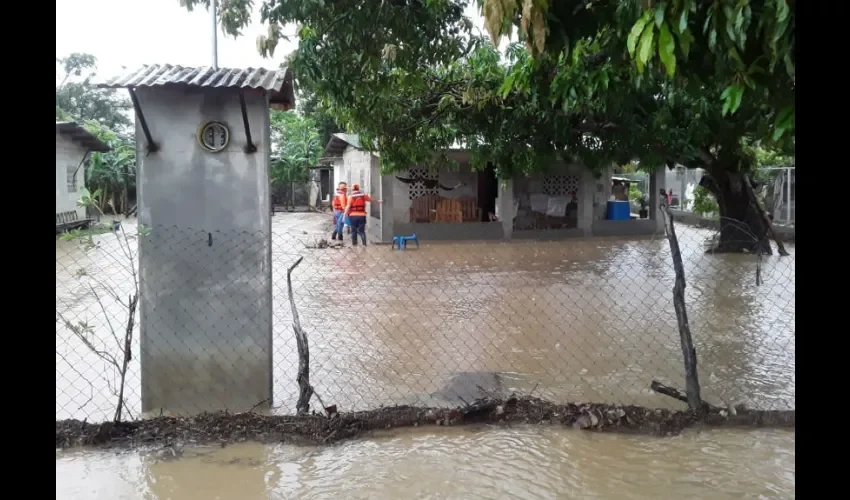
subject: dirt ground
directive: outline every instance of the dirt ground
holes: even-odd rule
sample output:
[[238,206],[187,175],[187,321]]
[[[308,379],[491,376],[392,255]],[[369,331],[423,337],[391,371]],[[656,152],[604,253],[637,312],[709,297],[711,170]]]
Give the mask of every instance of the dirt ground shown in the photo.
[[504,400],[484,398],[464,407],[455,409],[424,408],[405,406],[386,408],[364,412],[334,413],[332,408],[329,415],[267,416],[249,412],[236,414],[226,413],[211,413],[190,417],[162,417],[131,422],[92,424],[75,420],[56,421],[56,447],[95,446],[101,447],[191,444],[227,444],[246,441],[269,443],[287,442],[297,444],[328,444],[365,435],[376,430],[426,425],[447,426],[482,423],[499,425],[522,424],[559,425],[599,432],[621,432],[664,436],[675,435],[691,425],[795,428],[795,411],[738,411],[733,415],[725,411],[712,411],[701,419],[691,412],[624,406],[589,404],[556,405],[541,399],[528,397],[512,398]]

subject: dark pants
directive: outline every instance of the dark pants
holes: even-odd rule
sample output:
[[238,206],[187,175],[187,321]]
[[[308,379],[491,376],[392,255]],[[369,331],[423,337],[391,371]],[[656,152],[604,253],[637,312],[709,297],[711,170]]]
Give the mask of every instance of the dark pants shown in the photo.
[[353,245],[357,245],[358,240],[357,238],[359,233],[362,242],[365,247],[366,243],[366,235],[365,231],[366,225],[366,216],[359,216],[351,215],[350,220],[352,239]]

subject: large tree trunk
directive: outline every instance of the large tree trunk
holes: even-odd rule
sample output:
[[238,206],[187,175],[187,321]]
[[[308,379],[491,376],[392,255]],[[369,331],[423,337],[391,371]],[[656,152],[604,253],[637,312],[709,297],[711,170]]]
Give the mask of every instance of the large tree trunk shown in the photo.
[[760,253],[768,255],[772,254],[770,242],[771,228],[767,217],[755,196],[746,174],[721,168],[713,168],[702,177],[700,184],[714,195],[718,203],[720,219],[720,234],[719,243],[712,251],[720,253],[740,252]]

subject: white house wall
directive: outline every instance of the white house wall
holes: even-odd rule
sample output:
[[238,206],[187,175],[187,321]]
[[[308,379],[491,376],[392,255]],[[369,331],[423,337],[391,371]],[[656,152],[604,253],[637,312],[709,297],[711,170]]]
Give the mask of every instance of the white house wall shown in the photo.
[[[56,133],[56,213],[76,211],[80,219],[85,218],[85,209],[78,206],[77,202],[81,197],[81,190],[85,185],[85,167],[80,164],[87,152],[84,148],[58,133]],[[67,187],[67,169],[77,169],[77,191],[69,193]]]
[[[348,145],[343,153],[341,161],[336,161],[334,165],[334,188],[341,182],[347,182],[350,192],[354,184],[359,184],[362,192],[366,193],[375,200],[381,200],[383,196],[381,183],[372,183],[372,169],[379,168],[379,160],[377,156],[370,152]],[[376,216],[378,209],[371,203],[366,205],[368,217],[367,224],[367,239],[373,241],[383,241],[383,233],[381,221],[373,216],[373,208]]]

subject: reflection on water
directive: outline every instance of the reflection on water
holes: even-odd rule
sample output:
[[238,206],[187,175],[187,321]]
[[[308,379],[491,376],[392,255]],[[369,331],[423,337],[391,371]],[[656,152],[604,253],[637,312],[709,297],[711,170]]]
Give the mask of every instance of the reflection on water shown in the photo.
[[330,499],[463,498],[591,498],[610,499],[647,498],[792,498],[795,494],[795,433],[777,430],[741,431],[719,430],[692,430],[673,438],[597,434],[550,427],[521,427],[513,428],[449,428],[399,432],[324,448],[306,448],[245,443],[228,447],[181,450],[176,458],[164,458],[162,451],[143,452],[57,451],[57,499],[169,499],[173,500],[230,499],[238,500],[302,498]]
[[[453,405],[490,391],[528,393],[558,401],[586,401],[668,406],[679,404],[649,391],[653,379],[683,387],[682,359],[671,296],[673,277],[667,244],[662,238],[638,240],[598,239],[555,242],[423,243],[421,250],[392,251],[386,246],[338,250],[315,250],[304,247],[315,238],[284,226],[284,216],[276,217],[273,241],[275,406],[289,414],[295,407],[297,358],[286,289],[286,269],[301,255],[305,259],[292,276],[302,325],[310,337],[311,381],[322,398],[345,411],[394,404]],[[766,257],[761,264],[762,285],[756,285],[756,257],[745,255],[704,255],[703,240],[712,233],[691,228],[679,229],[688,282],[687,297],[691,324],[699,358],[704,398],[719,403],[747,402],[750,407],[769,409],[793,408],[795,395],[795,258]],[[111,342],[103,312],[88,287],[95,279],[126,287],[129,275],[111,235],[96,236],[103,248],[84,256],[72,242],[57,242],[57,303],[68,315],[89,320],[105,347]],[[102,375],[112,373],[57,324],[57,418],[104,419],[114,407]],[[129,409],[138,411],[140,389],[136,354],[128,381]],[[357,294],[339,293],[357,284]],[[88,274],[80,278],[73,274],[82,267]],[[106,304],[110,312],[121,306]]]

